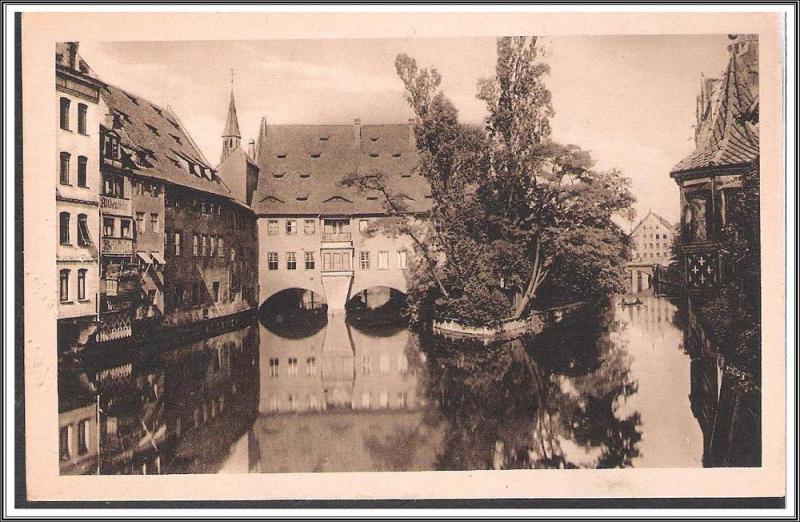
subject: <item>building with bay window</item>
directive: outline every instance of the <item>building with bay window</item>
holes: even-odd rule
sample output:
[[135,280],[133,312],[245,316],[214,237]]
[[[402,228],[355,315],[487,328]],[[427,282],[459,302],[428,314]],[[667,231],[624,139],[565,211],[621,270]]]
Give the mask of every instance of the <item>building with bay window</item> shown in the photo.
[[718,241],[728,218],[735,193],[741,188],[740,175],[750,168],[759,155],[758,108],[758,35],[731,35],[729,63],[720,79],[703,78],[697,102],[697,124],[695,130],[695,151],[676,165],[670,174],[680,188],[681,212],[681,248],[684,256],[685,284],[690,293],[701,293],[714,290],[730,271],[720,251]]
[[259,258],[263,260],[258,269],[262,303],[279,293],[291,289],[300,289],[318,295],[305,298],[325,300],[329,313],[342,312],[350,299],[376,287],[386,287],[405,292],[409,265],[413,250],[412,240],[408,236],[384,233],[378,222],[388,217],[385,197],[378,192],[364,193],[342,184],[342,179],[355,172],[381,171],[385,176],[389,193],[403,200],[408,214],[414,219],[431,209],[430,191],[426,181],[416,170],[417,157],[412,124],[364,125],[358,119],[351,125],[269,125],[262,119],[254,154],[260,171],[252,206],[258,215]]

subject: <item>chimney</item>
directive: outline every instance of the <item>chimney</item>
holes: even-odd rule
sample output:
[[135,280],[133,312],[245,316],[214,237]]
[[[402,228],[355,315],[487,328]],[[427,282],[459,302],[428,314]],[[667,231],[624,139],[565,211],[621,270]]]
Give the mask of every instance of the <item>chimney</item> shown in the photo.
[[68,60],[68,64],[69,68],[73,69],[77,69],[77,57],[79,42],[67,42],[66,45],[68,56],[67,55]]
[[255,158],[255,140],[251,138],[248,143],[248,154],[252,160]]
[[355,118],[353,125],[354,125],[353,132],[354,138],[354,142],[357,147],[360,146],[361,136],[361,118]]

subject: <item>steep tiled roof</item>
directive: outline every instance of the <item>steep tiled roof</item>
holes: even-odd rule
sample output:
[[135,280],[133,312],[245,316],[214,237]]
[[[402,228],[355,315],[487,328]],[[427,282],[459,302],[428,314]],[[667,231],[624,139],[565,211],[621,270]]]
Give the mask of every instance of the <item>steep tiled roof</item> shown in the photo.
[[358,189],[340,186],[341,179],[354,172],[369,172],[375,169],[385,174],[391,195],[405,195],[408,211],[421,212],[430,209],[429,188],[423,177],[415,171],[418,159],[410,125],[404,124],[374,125],[266,125],[262,122],[257,150],[257,163],[260,169],[260,177],[253,207],[258,214],[364,214],[384,212],[384,198],[379,194],[358,193]]
[[754,105],[757,94],[750,91],[747,75],[751,73],[745,60],[734,51],[724,74],[717,98],[712,100],[717,105],[710,108],[709,119],[697,122],[701,127],[696,140],[697,149],[672,169],[671,174],[710,167],[742,165],[750,162],[758,156],[759,150],[758,132],[752,132],[744,123],[743,118]]
[[110,112],[105,116],[105,127],[114,129],[120,136],[121,142],[128,153],[134,154],[132,160],[136,160],[135,154],[143,151],[147,152],[145,165],[139,162],[127,161],[126,165],[138,174],[155,178],[174,184],[230,198],[231,193],[197,147],[174,113],[152,103],[145,99],[110,85],[101,90],[101,97],[108,107]]

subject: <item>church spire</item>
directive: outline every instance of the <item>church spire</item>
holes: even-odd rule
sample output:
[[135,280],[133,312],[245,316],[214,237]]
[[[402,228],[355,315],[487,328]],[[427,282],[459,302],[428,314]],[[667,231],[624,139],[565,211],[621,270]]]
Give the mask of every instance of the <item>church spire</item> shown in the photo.
[[238,123],[233,87],[233,71],[231,68],[231,94],[226,124],[222,135],[223,141],[222,161],[233,151],[240,147],[241,136]]

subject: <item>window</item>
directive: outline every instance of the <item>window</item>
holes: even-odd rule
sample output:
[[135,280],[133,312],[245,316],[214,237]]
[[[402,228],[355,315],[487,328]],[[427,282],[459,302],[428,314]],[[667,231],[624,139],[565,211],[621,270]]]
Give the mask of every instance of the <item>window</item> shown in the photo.
[[120,236],[124,238],[131,238],[131,221],[126,219],[121,219],[120,221],[121,231]]
[[287,252],[286,255],[286,266],[287,270],[295,270],[296,268],[296,254],[293,252]]
[[118,139],[112,135],[106,134],[104,137],[103,152],[103,156],[107,158],[113,159],[117,159],[119,147],[118,146]]
[[372,365],[372,361],[370,356],[363,356],[362,359],[362,374],[367,375],[371,374]]
[[87,187],[87,158],[84,156],[78,156],[77,179],[77,185],[80,187]]
[[70,185],[70,161],[71,155],[67,152],[60,152],[60,164],[59,169],[60,183],[64,185]]
[[174,241],[173,245],[174,249],[174,255],[176,256],[180,256],[181,254],[182,240],[182,236],[180,232],[175,232],[174,235]]
[[200,284],[198,283],[193,283],[192,288],[192,303],[195,305],[200,304],[201,300],[200,291]]
[[[268,220],[268,235],[277,235],[278,233],[278,220],[277,220],[272,219]],[[233,215],[236,216],[236,214]]]
[[65,302],[69,301],[69,278],[70,270],[66,269],[62,269],[59,274],[60,280],[59,292],[60,294],[60,301]]
[[315,357],[307,357],[306,360],[306,375],[308,376],[312,376],[316,375],[316,364]]
[[268,270],[278,270],[278,253],[276,252],[268,252],[267,260],[268,262]]
[[407,358],[404,354],[400,354],[399,353],[397,362],[398,364],[398,369],[400,373],[406,373],[408,369],[408,362]]
[[92,244],[89,232],[87,217],[85,214],[78,214],[78,246],[89,246]]
[[104,178],[104,195],[113,197],[124,198],[124,180],[122,176],[109,175]]
[[87,133],[87,106],[82,103],[78,103],[78,133],[86,135]]
[[287,220],[286,223],[286,234],[289,235],[293,235],[297,233],[297,221],[295,220]]
[[397,267],[400,269],[407,269],[407,252],[405,251],[398,251],[397,254]]
[[70,214],[67,212],[61,212],[59,215],[59,233],[60,243],[64,245],[70,244]]
[[222,237],[218,235],[217,240],[217,248],[218,256],[221,257],[225,257],[224,250],[224,242]]
[[214,302],[219,302],[220,287],[220,283],[218,281],[214,281],[212,284],[212,290],[213,298]]
[[85,419],[78,422],[78,449],[78,455],[83,455],[88,452],[87,435],[88,419]]
[[381,408],[387,408],[388,406],[388,392],[386,391],[381,391],[379,395],[379,404]]
[[278,377],[279,375],[279,359],[275,358],[270,358],[269,361],[269,376],[272,377]]
[[104,237],[114,237],[115,221],[113,218],[103,218],[103,233]]
[[298,369],[297,358],[292,357],[288,359],[288,375],[291,376],[297,376],[298,374]]
[[308,395],[308,408],[311,410],[317,410],[318,408],[318,404],[316,395]]
[[160,232],[159,219],[159,214],[157,213],[151,213],[150,215],[151,227],[151,232],[158,233]]
[[370,269],[370,252],[360,252],[359,257],[360,269],[362,270],[366,270]]
[[389,372],[390,362],[389,356],[386,354],[384,354],[380,356],[379,363],[380,374],[385,374]]
[[136,229],[138,233],[145,232],[144,212],[136,212],[136,218],[135,216],[136,224]]
[[378,252],[378,267],[376,267],[380,270],[383,270],[388,269],[388,252],[384,251],[380,252]]
[[408,405],[408,396],[407,392],[398,392],[397,395],[397,404],[399,408],[406,408]]
[[63,461],[67,461],[70,459],[69,438],[69,426],[62,426],[59,430],[59,449],[60,459]]
[[371,397],[369,393],[367,392],[362,392],[362,399],[361,404],[363,409],[369,409],[371,406]]
[[361,219],[359,222],[359,231],[362,232],[363,232],[368,228],[369,224],[368,220],[364,219]]
[[197,234],[193,234],[193,256],[196,256],[195,257],[199,255],[199,237]]
[[61,97],[60,100],[60,128],[64,130],[70,130],[69,126],[70,124],[69,120],[70,102],[69,98]]
[[311,219],[308,219],[304,220],[304,234],[308,235],[312,235],[315,234],[315,224],[316,224],[315,220]]
[[81,301],[86,300],[86,279],[87,269],[78,269],[78,276],[77,282],[78,286],[77,288],[78,296],[78,300]]
[[289,394],[288,399],[289,409],[292,411],[297,411],[299,406],[299,402],[298,397],[296,394]]
[[209,256],[212,257],[216,257],[216,237],[214,236],[210,236],[209,239]]
[[315,269],[315,265],[314,252],[305,252],[305,269],[308,270],[313,270]]
[[206,257],[209,253],[208,244],[208,236],[205,234],[202,235],[201,250],[201,255],[202,257]]

